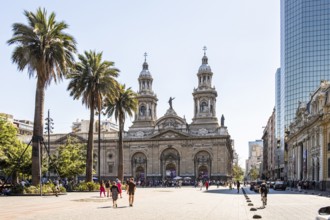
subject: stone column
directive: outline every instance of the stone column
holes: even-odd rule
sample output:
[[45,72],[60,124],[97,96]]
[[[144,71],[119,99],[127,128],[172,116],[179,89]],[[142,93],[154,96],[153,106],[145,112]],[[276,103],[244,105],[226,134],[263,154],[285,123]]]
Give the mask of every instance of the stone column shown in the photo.
[[216,98],[214,98],[213,101],[213,110],[214,108],[213,112],[213,116],[216,116]]
[[197,99],[197,114],[196,115],[200,113],[200,106],[199,99]]
[[324,137],[326,137],[326,129],[323,129],[321,126],[319,132],[320,137],[319,142],[320,148],[319,165],[320,163],[319,176],[319,181],[327,180],[326,179],[325,168],[324,164],[325,165],[327,161],[325,157],[327,155],[323,152],[325,152],[327,146],[326,141]]

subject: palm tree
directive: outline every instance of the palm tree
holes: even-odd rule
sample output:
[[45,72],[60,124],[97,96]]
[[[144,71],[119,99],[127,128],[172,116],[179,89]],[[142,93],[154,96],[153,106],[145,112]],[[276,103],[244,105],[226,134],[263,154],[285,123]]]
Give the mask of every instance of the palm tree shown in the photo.
[[123,173],[124,169],[123,162],[123,134],[126,115],[127,114],[131,117],[133,116],[134,112],[136,112],[138,104],[136,97],[137,97],[137,94],[130,89],[132,88],[125,89],[125,85],[120,85],[116,95],[111,97],[107,96],[105,100],[106,112],[110,118],[114,113],[115,121],[119,121],[119,125],[118,156],[118,178],[123,181]]
[[94,115],[96,109],[100,113],[101,111],[103,99],[105,95],[110,96],[115,93],[118,87],[118,82],[114,79],[119,75],[119,70],[113,67],[115,62],[107,61],[102,61],[102,53],[97,53],[94,51],[85,51],[83,55],[81,54],[78,55],[80,62],[76,64],[72,73],[67,76],[70,80],[67,90],[71,90],[70,94],[74,99],[78,99],[82,98],[82,103],[86,105],[86,107],[90,109],[90,119],[86,161],[86,182],[92,181],[93,167],[93,144],[94,140],[93,135]]
[[23,11],[29,24],[14,23],[12,27],[13,33],[13,37],[6,42],[10,45],[14,44],[17,45],[12,54],[12,61],[17,64],[19,71],[23,71],[27,66],[28,73],[30,77],[37,78],[35,101],[34,123],[32,143],[32,184],[37,185],[40,181],[40,172],[39,155],[39,150],[43,135],[43,123],[44,109],[45,89],[54,79],[55,83],[62,80],[74,62],[73,56],[76,51],[76,42],[74,38],[63,31],[69,27],[64,21],[58,22],[55,19],[55,13],[52,12],[48,17],[45,9],[38,8],[35,14],[33,12]]

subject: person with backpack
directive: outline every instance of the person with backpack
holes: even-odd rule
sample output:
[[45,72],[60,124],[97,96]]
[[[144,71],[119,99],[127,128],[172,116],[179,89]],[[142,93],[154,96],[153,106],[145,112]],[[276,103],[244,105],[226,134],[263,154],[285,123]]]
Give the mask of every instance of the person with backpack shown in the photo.
[[239,193],[240,189],[240,181],[238,179],[236,184],[237,188],[237,193]]
[[261,195],[261,199],[263,204],[262,208],[266,208],[265,207],[267,204],[267,199],[268,189],[266,184],[264,180],[259,189],[259,191]]
[[110,197],[110,180],[107,180],[105,183],[105,187],[107,195],[107,197]]

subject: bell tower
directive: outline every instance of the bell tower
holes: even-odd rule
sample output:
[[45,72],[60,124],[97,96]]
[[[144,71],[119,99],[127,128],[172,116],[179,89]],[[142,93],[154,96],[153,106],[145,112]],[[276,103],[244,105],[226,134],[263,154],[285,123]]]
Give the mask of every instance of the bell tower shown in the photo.
[[158,100],[156,94],[153,92],[152,87],[153,79],[150,72],[149,73],[148,64],[146,58],[148,53],[144,53],[144,58],[145,56],[144,62],[142,66],[142,71],[141,71],[138,79],[139,85],[139,89],[137,98],[138,100],[138,109],[135,115],[135,119],[131,128],[137,128],[135,127],[143,128],[154,127],[157,117],[156,113],[157,103]]
[[192,124],[190,125],[191,129],[201,129],[203,128],[209,130],[215,129],[219,127],[218,120],[216,116],[216,102],[217,92],[214,86],[212,86],[212,78],[213,74],[211,68],[208,64],[208,57],[206,56],[206,52],[207,48],[204,46],[203,51],[204,49],[204,55],[202,58],[202,63],[199,69],[197,74],[198,82],[198,87],[194,89],[193,93],[192,93],[194,101],[194,117],[192,120]]

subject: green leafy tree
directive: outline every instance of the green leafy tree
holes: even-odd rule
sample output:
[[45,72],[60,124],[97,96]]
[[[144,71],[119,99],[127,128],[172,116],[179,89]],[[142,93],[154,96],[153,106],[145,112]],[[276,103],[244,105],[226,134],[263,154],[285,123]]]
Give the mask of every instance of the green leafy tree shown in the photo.
[[37,79],[35,102],[33,137],[32,150],[32,184],[36,186],[40,182],[39,165],[39,152],[40,142],[43,136],[43,124],[44,110],[45,90],[52,81],[58,82],[67,74],[67,70],[71,67],[74,61],[73,55],[76,51],[76,43],[73,37],[63,31],[69,27],[65,22],[57,22],[55,18],[55,13],[51,13],[47,18],[47,9],[38,8],[36,12],[24,11],[24,14],[27,19],[28,25],[20,23],[14,23],[12,27],[13,32],[13,36],[7,43],[10,45],[14,44],[17,45],[12,54],[12,61],[17,64],[18,70],[22,71],[27,68],[29,76]]
[[86,105],[86,107],[90,109],[90,120],[88,138],[86,162],[86,182],[92,182],[93,166],[93,133],[95,109],[100,112],[102,108],[102,103],[105,96],[111,96],[116,92],[118,85],[117,81],[114,79],[119,75],[119,70],[113,67],[115,62],[106,61],[102,61],[102,53],[98,53],[91,51],[78,55],[80,62],[76,64],[74,70],[68,77],[71,80],[68,86],[68,90],[70,90],[70,94],[74,99],[78,99],[82,98],[82,103]]
[[244,173],[242,168],[238,165],[234,165],[233,168],[233,174],[234,180],[242,181],[244,176]]
[[66,144],[62,145],[57,149],[56,153],[51,156],[50,170],[55,171],[57,170],[60,177],[66,177],[71,179],[78,175],[84,174],[85,169],[86,149],[86,145],[84,144],[79,143],[75,138],[68,137]]
[[259,174],[258,175],[259,171],[259,170],[254,167],[252,167],[249,173],[251,180],[256,180],[258,178]]
[[12,174],[12,180],[18,183],[18,175],[31,175],[31,151],[32,153],[31,147],[27,147],[27,145],[21,142],[17,137],[17,130],[12,123],[8,122],[4,120],[0,119],[0,168],[3,173],[8,176]]
[[118,90],[116,96],[108,96],[105,101],[106,112],[110,118],[113,114],[115,118],[119,123],[119,129],[118,152],[118,178],[123,181],[123,174],[124,170],[123,161],[123,134],[126,115],[132,117],[137,110],[138,103],[137,98],[137,94],[131,90],[131,88],[126,89],[124,85],[120,85]]

